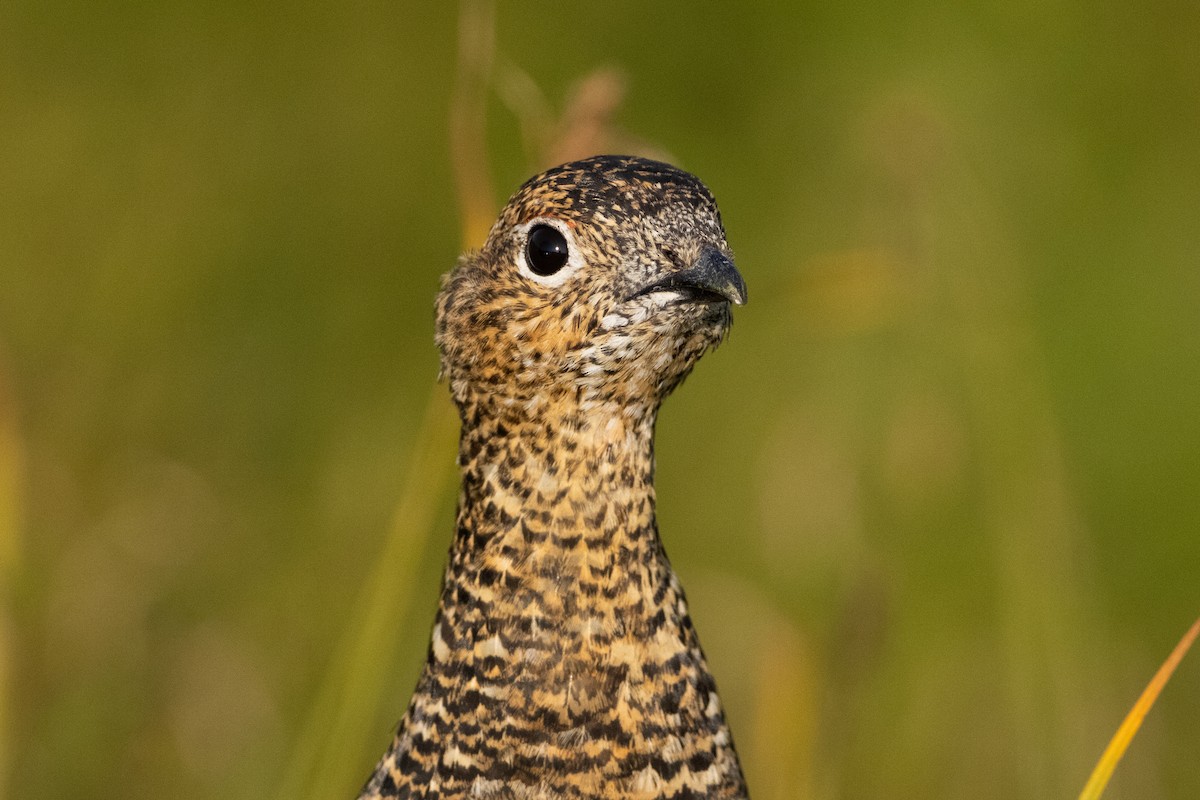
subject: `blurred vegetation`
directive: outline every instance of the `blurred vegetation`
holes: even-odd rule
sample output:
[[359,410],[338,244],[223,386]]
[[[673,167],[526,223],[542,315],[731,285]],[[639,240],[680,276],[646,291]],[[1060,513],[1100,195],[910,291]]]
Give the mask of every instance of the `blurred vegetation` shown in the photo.
[[[926,2],[809,8],[776,1],[742,7],[618,2],[572,8],[540,1],[498,9],[492,89],[482,96],[495,206],[563,142],[559,121],[612,113],[629,149],[657,148],[713,187],[751,294],[730,338],[668,403],[659,427],[660,522],[719,681],[755,798],[1074,797],[1123,715],[1200,606],[1200,136],[1200,7],[1186,3],[1012,4],[988,9]],[[352,797],[403,710],[423,656],[454,508],[452,432],[438,426],[431,299],[463,240],[448,124],[458,71],[454,4],[55,4],[16,0],[0,5],[0,692],[0,779],[10,797],[259,798],[320,778]],[[1117,771],[1106,798],[1200,797],[1200,667],[1185,660]],[[364,708],[374,717],[337,743],[329,735]]]

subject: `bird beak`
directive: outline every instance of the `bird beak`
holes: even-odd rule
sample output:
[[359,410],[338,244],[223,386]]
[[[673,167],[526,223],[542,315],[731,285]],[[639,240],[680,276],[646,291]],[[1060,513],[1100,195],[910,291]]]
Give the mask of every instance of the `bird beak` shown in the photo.
[[637,291],[634,296],[640,296],[656,291],[675,291],[684,293],[701,302],[728,301],[740,306],[746,304],[747,292],[744,280],[729,257],[715,247],[705,246],[694,263],[686,269],[671,273]]

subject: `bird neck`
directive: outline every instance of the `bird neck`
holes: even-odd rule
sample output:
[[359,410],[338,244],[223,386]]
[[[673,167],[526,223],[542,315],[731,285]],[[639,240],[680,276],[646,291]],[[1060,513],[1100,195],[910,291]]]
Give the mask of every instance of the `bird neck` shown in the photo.
[[604,797],[745,799],[746,794],[729,731],[679,584],[663,552],[655,526],[653,476],[653,415],[594,407],[589,414],[543,406],[535,419],[517,414],[485,414],[461,405],[464,421],[460,453],[462,480],[457,529],[422,678],[384,766],[400,797],[432,780],[454,790],[410,796],[478,797]]
[[459,514],[459,536],[455,546],[465,562],[476,563],[481,557],[502,560],[509,574],[540,560],[554,560],[561,568],[557,580],[584,579],[589,572],[612,571],[616,561],[636,557],[643,560],[649,549],[658,550],[655,513],[653,438],[654,413],[629,414],[621,408],[593,408],[585,412],[575,408],[545,406],[534,419],[515,413],[474,417],[465,414],[459,457],[462,479]]

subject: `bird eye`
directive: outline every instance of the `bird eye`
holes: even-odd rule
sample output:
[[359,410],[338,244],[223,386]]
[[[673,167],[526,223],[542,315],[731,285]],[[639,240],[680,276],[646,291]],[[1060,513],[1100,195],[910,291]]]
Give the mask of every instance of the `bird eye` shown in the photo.
[[549,276],[559,271],[568,262],[569,256],[567,241],[562,233],[550,225],[540,224],[534,226],[529,230],[525,255],[528,266],[533,273],[540,276]]

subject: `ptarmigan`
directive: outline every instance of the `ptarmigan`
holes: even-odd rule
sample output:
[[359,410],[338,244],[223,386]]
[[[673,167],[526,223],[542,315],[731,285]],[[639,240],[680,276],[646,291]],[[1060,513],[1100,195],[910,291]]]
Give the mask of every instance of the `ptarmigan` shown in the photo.
[[634,157],[600,156],[559,166],[531,179],[510,199],[481,250],[465,255],[445,278],[437,304],[436,341],[462,424],[459,458],[462,479],[455,534],[426,663],[397,735],[363,790],[361,798],[488,798],[500,800],[746,798],[747,792],[730,733],[679,582],[662,547],[655,520],[654,427],[659,406],[705,351],[722,341],[731,323],[731,304],[745,303],[746,287],[733,262],[715,200],[699,179],[669,165]]

